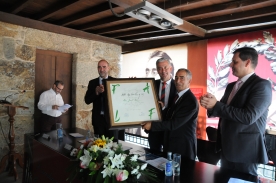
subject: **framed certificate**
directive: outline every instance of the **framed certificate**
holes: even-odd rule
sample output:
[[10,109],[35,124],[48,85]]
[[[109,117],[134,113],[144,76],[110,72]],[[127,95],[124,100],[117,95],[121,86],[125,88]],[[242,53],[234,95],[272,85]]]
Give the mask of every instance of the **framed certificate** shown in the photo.
[[148,121],[162,121],[161,110],[159,106],[153,78],[134,78],[132,79],[122,79],[106,80],[105,85],[108,107],[108,116],[110,123],[110,129],[119,128],[126,128],[138,126],[143,122]]

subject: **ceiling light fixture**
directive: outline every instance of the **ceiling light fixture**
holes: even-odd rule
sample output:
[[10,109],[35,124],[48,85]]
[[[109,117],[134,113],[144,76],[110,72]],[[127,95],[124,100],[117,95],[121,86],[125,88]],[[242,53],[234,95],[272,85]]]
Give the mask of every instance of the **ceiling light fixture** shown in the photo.
[[134,18],[138,19],[147,23],[155,26],[162,29],[168,29],[173,27],[174,26],[183,24],[183,20],[180,18],[146,1],[144,1],[140,3],[125,9],[124,13]]

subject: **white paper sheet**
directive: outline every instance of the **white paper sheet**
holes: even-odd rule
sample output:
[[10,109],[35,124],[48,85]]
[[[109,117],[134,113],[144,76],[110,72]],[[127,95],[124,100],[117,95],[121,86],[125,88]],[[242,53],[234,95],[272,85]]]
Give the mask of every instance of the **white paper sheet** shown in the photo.
[[71,106],[72,108],[72,105],[66,104],[65,105],[58,107],[58,110],[61,112],[65,112],[65,110],[70,108]]
[[229,178],[231,179],[227,182],[230,183],[253,183],[255,182],[246,181],[241,179],[235,178]]
[[160,158],[157,158],[153,160],[147,160],[146,162],[151,165],[161,170],[164,170],[165,166],[164,168],[164,165],[168,160],[162,157],[158,157]]
[[70,133],[68,134],[74,137],[84,137],[84,135],[77,133]]

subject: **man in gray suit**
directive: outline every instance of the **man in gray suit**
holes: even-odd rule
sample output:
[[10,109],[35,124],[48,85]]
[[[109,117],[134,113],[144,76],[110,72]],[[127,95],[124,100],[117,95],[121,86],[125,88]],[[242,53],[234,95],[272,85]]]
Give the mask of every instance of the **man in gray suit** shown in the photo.
[[271,85],[269,81],[261,78],[254,73],[256,67],[258,63],[258,53],[254,48],[244,47],[234,51],[234,55],[230,65],[234,76],[238,77],[238,81],[228,84],[224,94],[220,101],[217,101],[214,95],[207,93],[201,97],[200,104],[207,109],[208,117],[220,117],[219,121],[217,143],[217,150],[221,150],[221,167],[232,169],[242,172],[257,175],[257,167],[260,163],[265,164],[268,162],[268,158],[265,143],[265,131],[266,121],[268,113],[268,109],[271,103],[272,97],[272,92]]

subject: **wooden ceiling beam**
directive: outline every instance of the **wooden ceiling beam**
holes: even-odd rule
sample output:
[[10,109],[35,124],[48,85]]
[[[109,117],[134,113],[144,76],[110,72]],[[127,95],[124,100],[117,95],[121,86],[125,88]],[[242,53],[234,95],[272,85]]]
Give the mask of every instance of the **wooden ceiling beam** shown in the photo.
[[132,30],[136,28],[138,28],[142,26],[146,26],[150,25],[145,23],[141,21],[136,21],[134,22],[122,24],[119,24],[114,26],[101,29],[91,31],[95,34],[98,34],[109,33],[117,31],[126,30]]
[[22,2],[18,3],[14,6],[7,12],[9,12],[13,14],[16,14],[22,10],[26,7],[33,1],[35,0],[23,0],[25,1],[20,1]]
[[131,36],[145,34],[155,32],[165,31],[156,27],[150,27],[148,28],[144,28],[132,30],[128,30],[128,31],[123,30],[120,32],[115,33],[111,33],[101,34],[103,36],[111,37],[113,38],[117,38]]
[[256,9],[256,7],[263,8],[261,7],[273,5],[271,1],[257,0],[251,1],[253,0],[243,0],[241,1],[229,2],[221,4],[207,6],[200,8],[183,11],[181,13],[181,18],[183,18],[188,21],[190,21],[194,19],[199,19],[206,18],[206,15],[216,12],[216,14],[218,13],[222,14],[222,13],[226,14],[235,13],[252,10],[252,9]]
[[[268,15],[270,16],[258,17],[250,19],[250,22],[246,19],[233,22],[228,22],[213,24],[208,25],[204,26],[202,26],[204,29],[209,30],[219,29],[235,27],[249,25],[264,23],[264,20],[266,20],[266,22],[271,22],[276,21],[275,15]],[[276,23],[275,24],[276,26]]]
[[[101,12],[110,10],[109,6],[108,6],[107,2],[104,2],[98,5],[87,9],[82,11],[69,16],[64,19],[61,20],[56,22],[55,24],[65,26],[84,18],[91,16],[95,15],[93,14],[101,13]],[[114,5],[114,8],[119,7],[116,5]]]
[[129,36],[121,37],[120,40],[122,40],[132,42],[136,40],[143,39],[145,39],[155,37],[168,36],[180,34],[181,34],[185,33],[181,31],[176,29],[172,29],[174,30],[170,30],[159,32],[153,32],[144,34]]
[[53,16],[63,9],[76,4],[79,3],[80,0],[67,0],[65,1],[58,1],[58,2],[53,4],[44,11],[36,15],[33,15],[35,16],[31,18],[42,21],[49,18]]
[[111,16],[109,17],[108,17],[94,21],[81,25],[77,26],[74,26],[73,28],[85,31],[86,30],[90,30],[97,26],[105,24],[108,24],[121,21],[124,20],[131,18],[127,16],[119,17]]
[[[212,24],[216,24],[220,23],[236,21],[243,20],[256,17],[260,17],[270,15],[275,15],[276,13],[275,8],[276,10],[276,5],[268,7],[253,10],[241,12],[240,13],[228,14],[227,15],[214,17],[203,19],[191,21],[193,23],[199,26],[209,25]],[[263,13],[264,11],[265,13],[265,14]]]

